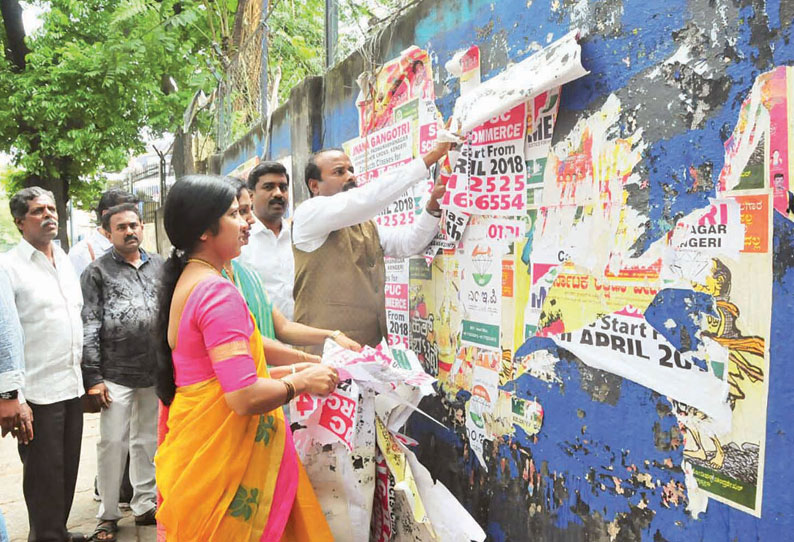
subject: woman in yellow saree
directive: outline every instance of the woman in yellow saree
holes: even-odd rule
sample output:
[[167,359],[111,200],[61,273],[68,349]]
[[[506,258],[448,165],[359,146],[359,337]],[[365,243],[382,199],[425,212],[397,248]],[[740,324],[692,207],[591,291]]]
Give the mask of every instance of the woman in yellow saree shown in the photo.
[[222,267],[239,253],[243,224],[239,218],[234,189],[220,177],[194,176],[179,180],[170,191],[165,206],[165,229],[175,249],[164,267],[161,288],[159,326],[158,395],[168,405],[167,432],[155,458],[158,488],[163,499],[156,515],[168,541],[331,541],[331,534],[295,450],[280,407],[300,392],[325,395],[334,390],[338,377],[332,369],[312,363],[278,380],[268,375],[259,331],[242,297],[232,283],[221,275]]

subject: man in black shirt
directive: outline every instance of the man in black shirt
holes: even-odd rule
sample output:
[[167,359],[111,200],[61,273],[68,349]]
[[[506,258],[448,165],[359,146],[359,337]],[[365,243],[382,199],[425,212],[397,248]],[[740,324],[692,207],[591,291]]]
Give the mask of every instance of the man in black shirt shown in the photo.
[[82,315],[84,324],[83,379],[88,395],[103,409],[100,420],[100,440],[98,444],[98,483],[101,500],[98,516],[99,522],[95,540],[114,540],[121,514],[118,507],[119,488],[126,458],[130,453],[130,478],[133,488],[131,507],[138,525],[154,524],[156,494],[153,458],[156,450],[157,398],[154,389],[155,354],[151,332],[156,316],[156,283],[163,259],[140,248],[143,228],[138,210],[134,204],[128,203],[113,207],[102,217],[103,229],[108,232],[113,247],[108,253],[91,263],[81,277],[84,304]]

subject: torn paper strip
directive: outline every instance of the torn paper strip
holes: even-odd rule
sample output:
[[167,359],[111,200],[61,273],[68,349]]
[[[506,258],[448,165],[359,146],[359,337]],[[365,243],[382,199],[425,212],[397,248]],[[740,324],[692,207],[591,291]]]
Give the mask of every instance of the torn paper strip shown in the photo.
[[480,85],[471,92],[460,97],[456,102],[452,118],[451,128],[454,132],[461,133],[469,132],[489,119],[509,110],[536,95],[581,77],[589,73],[581,64],[581,48],[577,41],[578,30],[574,30],[549,46],[507,69],[498,75]]
[[728,350],[710,339],[704,338],[702,347],[694,352],[681,352],[651,326],[643,316],[626,313],[614,313],[603,317],[580,330],[551,337],[559,346],[571,352],[587,365],[626,378],[682,403],[696,408],[706,414],[723,428],[730,427],[731,412],[727,401],[728,383],[715,374],[713,367],[718,364],[724,366],[728,360]]

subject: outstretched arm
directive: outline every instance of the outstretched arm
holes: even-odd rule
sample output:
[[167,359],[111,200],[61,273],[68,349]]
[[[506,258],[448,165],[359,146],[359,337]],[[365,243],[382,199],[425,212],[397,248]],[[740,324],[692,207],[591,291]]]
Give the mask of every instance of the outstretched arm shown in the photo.
[[278,309],[274,307],[273,312],[274,327],[277,338],[286,343],[298,346],[303,346],[322,345],[326,338],[333,338],[337,343],[346,348],[356,351],[361,350],[361,345],[341,333],[335,335],[335,331],[317,328],[309,326],[296,322],[288,320]]
[[320,196],[309,199],[299,206],[295,212],[292,234],[293,242],[298,249],[311,252],[320,246],[331,232],[370,220],[402,194],[412,185],[426,177],[428,167],[444,156],[451,144],[443,143],[438,145],[421,159],[414,160],[410,164],[394,169],[378,179],[360,187],[330,196]]
[[431,191],[431,196],[422,213],[418,216],[412,225],[395,228],[378,227],[379,235],[385,256],[399,258],[409,257],[423,251],[435,236],[439,229],[439,219],[441,215],[440,202],[447,188],[439,175]]

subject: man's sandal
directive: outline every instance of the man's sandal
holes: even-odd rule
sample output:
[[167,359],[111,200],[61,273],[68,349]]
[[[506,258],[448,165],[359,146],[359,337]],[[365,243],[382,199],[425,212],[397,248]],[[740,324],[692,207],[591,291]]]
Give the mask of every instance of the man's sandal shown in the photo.
[[[119,529],[117,520],[101,520],[97,526],[93,534],[91,536],[89,540],[103,542],[115,542],[117,539],[116,534]],[[99,534],[105,534],[100,539]]]
[[81,533],[71,532],[67,532],[67,538],[68,542],[86,542],[90,539],[85,537],[85,535]]

